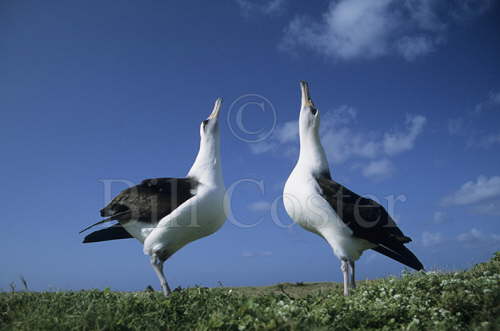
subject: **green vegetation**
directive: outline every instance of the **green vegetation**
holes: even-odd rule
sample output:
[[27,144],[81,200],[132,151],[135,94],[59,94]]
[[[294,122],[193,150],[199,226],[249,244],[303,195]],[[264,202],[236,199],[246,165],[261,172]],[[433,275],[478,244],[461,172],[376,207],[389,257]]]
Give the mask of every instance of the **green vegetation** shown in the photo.
[[362,282],[350,297],[342,297],[339,284],[281,284],[273,287],[251,288],[193,288],[176,291],[166,299],[156,292],[123,293],[106,290],[102,291],[58,292],[34,293],[28,292],[0,293],[0,329],[32,330],[49,329],[72,330],[136,329],[151,330],[196,330],[214,329],[247,330],[276,329],[280,330],[311,329],[365,330],[370,329],[399,330],[500,330],[500,253],[496,253],[491,261],[477,265],[468,271],[449,273],[436,272],[405,274],[400,278],[391,277],[372,281]]

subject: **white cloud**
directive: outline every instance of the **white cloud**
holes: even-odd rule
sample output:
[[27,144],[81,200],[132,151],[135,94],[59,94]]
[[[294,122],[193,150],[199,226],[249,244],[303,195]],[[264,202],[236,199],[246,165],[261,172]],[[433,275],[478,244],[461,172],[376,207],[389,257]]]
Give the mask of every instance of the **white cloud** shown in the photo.
[[272,15],[279,14],[283,12],[286,0],[265,0],[261,1],[241,0],[236,0],[237,4],[239,5],[243,15],[248,16],[255,13],[263,14],[268,15]]
[[487,110],[500,110],[500,91],[496,92],[492,90],[484,100],[478,103],[472,111],[470,111],[467,118],[460,117],[448,119],[447,124],[448,133],[452,136],[461,137],[465,140],[465,148],[477,148],[488,149],[500,145],[500,131],[494,132],[489,132],[477,129],[478,125],[479,116],[469,116],[472,115],[479,115]]
[[499,144],[500,142],[500,133],[493,133],[486,135],[481,142],[481,146],[487,148],[493,146],[491,145]]
[[458,20],[466,20],[473,17],[478,16],[484,13],[491,8],[493,0],[453,0],[453,4],[456,6],[452,12],[453,17]]
[[406,121],[408,128],[408,132],[401,133],[385,134],[383,143],[385,152],[389,155],[394,155],[413,148],[417,136],[421,133],[426,122],[426,118],[422,116],[408,116]]
[[299,136],[299,129],[298,120],[294,120],[294,121],[285,122],[283,125],[276,128],[274,134],[277,140],[281,143],[283,143],[297,141]]
[[459,190],[448,196],[443,199],[443,205],[468,205],[481,202],[500,196],[500,176],[494,176],[490,178],[482,175],[477,178],[477,181],[469,181],[463,184]]
[[500,144],[500,132],[488,132],[476,129],[479,124],[477,122],[479,118],[478,116],[469,116],[471,115],[479,115],[490,110],[500,110],[500,91],[491,91],[486,98],[477,104],[466,119],[461,117],[449,119],[447,124],[448,132],[451,136],[459,136],[465,139],[465,144],[466,148],[477,148],[488,149]]
[[[264,140],[254,143],[249,144],[250,149],[253,154],[260,154],[268,152],[272,152],[276,150],[280,145],[284,145],[287,143],[292,143],[294,139],[293,132],[298,132],[298,122],[296,121],[289,121],[281,125],[277,125],[274,130],[272,135],[268,139]],[[298,133],[294,136],[298,139]]]
[[475,228],[472,228],[470,231],[460,234],[457,236],[457,240],[463,242],[481,241],[482,240],[486,237],[485,236],[482,232]]
[[351,123],[356,120],[358,112],[355,108],[347,105],[342,105],[330,112],[328,112],[323,116],[321,121],[324,121],[331,124],[328,125],[335,125],[343,124],[343,125]]
[[466,232],[459,234],[456,239],[460,242],[471,245],[472,244],[484,243],[489,245],[500,242],[500,235],[496,234],[486,234],[476,228],[472,228],[472,229]]
[[295,17],[289,24],[285,30],[285,35],[280,46],[284,49],[293,51],[301,47],[309,49],[330,58],[345,60],[360,58],[373,58],[390,54],[398,54],[407,60],[412,61],[433,51],[443,40],[449,24],[484,12],[491,6],[487,5],[481,5],[481,10],[473,10],[473,3],[484,3],[484,0],[465,0],[470,5],[464,5],[464,0],[457,0],[453,2],[447,2],[435,0],[332,0],[326,10],[321,17],[313,18],[302,16]]
[[[426,118],[420,115],[414,116],[407,116],[406,123],[408,128],[403,131],[395,131],[388,133],[384,133],[381,138],[375,138],[381,133],[368,134],[364,131],[356,131],[346,125],[343,126],[338,124],[350,124],[345,116],[343,122],[338,120],[337,110],[332,115],[326,113],[325,120],[322,120],[321,138],[327,154],[330,159],[335,163],[342,163],[353,157],[373,159],[384,155],[393,156],[412,149],[414,146],[416,138],[420,135],[426,122]],[[345,107],[340,109],[345,111]],[[386,166],[389,163],[384,162]],[[378,165],[382,165],[380,161]]]
[[[281,151],[283,151],[281,144],[294,143],[298,144],[299,138],[299,127],[298,120],[292,120],[277,126],[274,130],[272,136],[268,139],[254,144],[250,144],[251,151],[255,154],[259,154],[270,151],[275,151],[279,146]],[[332,127],[336,128],[341,124],[346,124],[352,121],[356,116],[356,111],[354,108],[344,105],[342,105],[333,111],[325,113],[321,122],[321,135],[325,136]],[[291,156],[295,156],[297,149],[295,148],[288,148],[284,154]]]
[[333,163],[338,164],[342,163],[354,157],[365,158],[376,158],[380,153],[380,142],[374,141],[363,132],[358,132],[348,127],[328,128],[326,125],[321,138],[326,153],[328,157]]
[[[352,159],[370,160],[363,166],[357,166],[366,177],[380,180],[388,177],[394,172],[395,168],[389,158],[413,148],[417,138],[422,132],[426,122],[426,118],[420,115],[407,115],[406,120],[406,128],[387,132],[366,132],[366,130],[359,130],[353,127],[357,114],[356,109],[345,104],[331,111],[322,113],[320,133],[321,140],[328,158],[333,164],[340,164]],[[299,129],[299,124],[296,119],[277,126],[270,138],[255,144],[250,144],[251,151],[255,154],[280,151],[280,155],[296,158],[298,153]]]
[[251,152],[254,154],[261,154],[266,152],[271,151],[276,147],[276,144],[274,142],[264,141],[260,141],[258,142],[249,144]]
[[435,42],[430,38],[426,36],[414,36],[410,37],[406,35],[396,42],[396,46],[400,54],[409,62],[414,61],[417,57],[425,55],[433,51]]
[[446,29],[446,25],[439,16],[437,11],[438,1],[440,0],[408,0],[404,2],[405,10],[407,10],[409,15],[409,19],[417,25],[421,29],[425,31],[442,31]]
[[270,209],[271,205],[268,201],[257,201],[252,203],[247,207],[251,210],[254,211],[266,211]]
[[473,209],[476,213],[484,215],[495,216],[500,216],[500,201],[495,201],[491,202],[480,204],[474,207]]
[[491,92],[489,98],[491,102],[495,105],[500,105],[500,91],[498,92]]
[[447,219],[447,214],[441,211],[436,211],[433,216],[433,219],[435,223],[439,224],[444,223]]
[[285,4],[285,0],[271,0],[265,5],[264,9],[264,13],[268,14],[272,14],[281,12],[283,9]]
[[492,91],[488,94],[487,98],[482,101],[475,106],[474,112],[477,113],[481,113],[486,110],[495,109],[500,108],[500,91]]
[[354,108],[343,105],[331,112],[327,112],[322,116],[320,134],[322,142],[328,157],[334,163],[342,163],[353,157],[366,158],[374,158],[380,155],[381,147],[381,143],[375,140],[369,135],[362,131],[356,131],[349,126],[357,118],[357,112]]
[[395,27],[395,23],[388,16],[388,11],[391,0],[382,0],[376,1],[368,0],[343,0],[339,1],[332,1],[328,9],[319,22],[303,17],[296,17],[287,27],[282,46],[286,48],[294,48],[300,46],[306,47],[328,56],[343,59],[362,57],[375,57],[386,53],[389,41],[387,37]]
[[468,148],[476,147],[481,148],[487,149],[492,147],[497,144],[500,144],[500,133],[479,134],[475,132],[472,132],[467,141],[466,146]]
[[389,177],[394,171],[394,167],[391,161],[387,159],[382,159],[380,160],[372,161],[366,166],[362,169],[362,173],[365,177],[375,179],[383,179]]
[[422,235],[422,245],[425,247],[429,247],[437,245],[443,242],[444,239],[442,235],[439,233],[423,232]]

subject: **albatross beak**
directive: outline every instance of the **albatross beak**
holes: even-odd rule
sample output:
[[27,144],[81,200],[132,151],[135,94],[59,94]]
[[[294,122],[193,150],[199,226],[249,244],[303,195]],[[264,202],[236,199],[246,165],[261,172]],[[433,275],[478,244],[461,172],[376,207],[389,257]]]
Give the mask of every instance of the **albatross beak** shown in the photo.
[[301,81],[300,83],[302,96],[301,101],[302,105],[300,106],[305,107],[310,107],[315,108],[310,95],[309,90],[308,83],[305,81]]
[[212,112],[208,118],[209,119],[213,119],[218,117],[219,112],[221,108],[222,102],[222,98],[218,98],[215,102],[214,107]]

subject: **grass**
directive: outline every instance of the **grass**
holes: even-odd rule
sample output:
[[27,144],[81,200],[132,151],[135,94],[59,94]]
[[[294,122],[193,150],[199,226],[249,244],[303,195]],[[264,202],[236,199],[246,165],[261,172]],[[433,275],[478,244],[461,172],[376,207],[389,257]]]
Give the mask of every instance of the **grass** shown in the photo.
[[0,329],[31,330],[128,330],[132,329],[155,330],[202,330],[213,329],[236,330],[366,330],[371,329],[394,330],[500,330],[500,251],[488,262],[479,264],[467,271],[448,273],[429,272],[405,273],[399,278],[394,277],[362,282],[350,297],[342,297],[340,284],[315,283],[280,284],[268,287],[228,288],[193,288],[176,291],[167,299],[157,293],[144,292],[128,293],[95,290],[68,292],[0,292]]

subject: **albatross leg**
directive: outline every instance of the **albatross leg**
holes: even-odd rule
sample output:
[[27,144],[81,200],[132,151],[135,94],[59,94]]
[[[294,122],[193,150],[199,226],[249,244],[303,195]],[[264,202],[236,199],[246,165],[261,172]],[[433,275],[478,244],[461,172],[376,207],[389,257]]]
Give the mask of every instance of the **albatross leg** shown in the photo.
[[164,261],[160,260],[156,255],[152,255],[154,256],[151,256],[151,264],[158,277],[159,278],[162,289],[164,295],[167,296],[171,293],[171,291],[164,274],[163,269],[163,265]]
[[349,263],[351,274],[351,280],[350,284],[352,289],[356,288],[355,273],[355,261],[351,261],[350,259]]
[[343,274],[343,284],[344,288],[343,292],[344,296],[348,296],[349,294],[349,272],[348,261],[343,259],[341,261],[341,270]]

